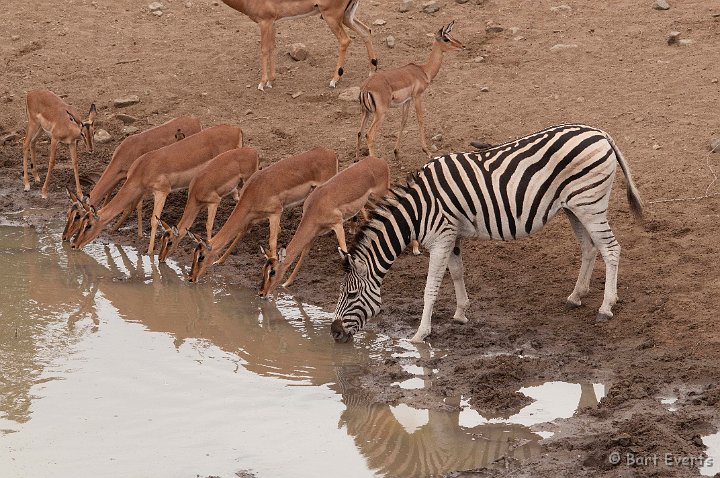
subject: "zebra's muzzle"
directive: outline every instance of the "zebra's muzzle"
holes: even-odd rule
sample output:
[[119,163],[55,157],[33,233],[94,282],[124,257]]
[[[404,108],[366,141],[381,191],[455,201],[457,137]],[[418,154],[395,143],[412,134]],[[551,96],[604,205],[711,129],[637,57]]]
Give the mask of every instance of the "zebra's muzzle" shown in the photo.
[[353,335],[346,332],[343,327],[341,319],[337,319],[332,322],[331,327],[331,333],[335,341],[339,343],[346,343],[352,340]]

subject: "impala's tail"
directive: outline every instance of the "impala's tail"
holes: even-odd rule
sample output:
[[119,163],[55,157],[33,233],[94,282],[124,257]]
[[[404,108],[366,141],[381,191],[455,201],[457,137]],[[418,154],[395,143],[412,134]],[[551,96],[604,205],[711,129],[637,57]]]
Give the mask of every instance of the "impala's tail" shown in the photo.
[[643,218],[643,203],[638,190],[633,180],[629,165],[624,157],[611,137],[606,134],[606,136],[616,156],[618,162],[626,179],[627,187],[627,196],[631,212],[637,221]]

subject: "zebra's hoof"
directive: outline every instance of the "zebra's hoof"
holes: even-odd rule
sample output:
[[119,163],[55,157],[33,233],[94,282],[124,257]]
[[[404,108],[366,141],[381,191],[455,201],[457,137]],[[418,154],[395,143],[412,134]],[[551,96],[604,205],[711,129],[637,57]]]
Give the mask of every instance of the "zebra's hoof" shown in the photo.
[[600,312],[596,315],[596,322],[599,323],[603,323],[608,321],[613,317],[611,316],[613,315]]
[[565,305],[567,309],[574,309],[580,307],[582,304],[581,300],[576,300],[570,298],[570,297],[566,300]]
[[460,324],[466,324],[468,321],[468,319],[465,315],[458,317],[457,316],[452,318],[453,322]]

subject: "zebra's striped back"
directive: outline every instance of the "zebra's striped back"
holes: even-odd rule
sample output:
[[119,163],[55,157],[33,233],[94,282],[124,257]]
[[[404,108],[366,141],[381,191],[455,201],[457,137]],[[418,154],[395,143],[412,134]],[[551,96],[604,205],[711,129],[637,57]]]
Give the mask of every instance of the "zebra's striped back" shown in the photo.
[[[551,127],[533,134],[478,152],[450,154],[434,158],[402,185],[393,188],[388,198],[376,208],[370,220],[360,231],[345,257],[346,281],[335,314],[346,326],[342,330],[352,333],[380,308],[379,285],[393,262],[413,238],[429,248],[439,239],[454,234],[456,238],[511,240],[525,237],[538,231],[562,208],[577,214],[585,226],[592,223],[608,230],[606,214],[617,162],[625,173],[631,210],[639,216],[642,205],[627,164],[608,134],[596,128],[578,124],[568,124]],[[359,294],[362,304],[347,298],[347,285],[351,285],[351,292],[363,288],[363,281],[367,282],[375,297]],[[340,331],[339,324],[333,327],[333,335]],[[349,310],[353,318],[345,321]]]

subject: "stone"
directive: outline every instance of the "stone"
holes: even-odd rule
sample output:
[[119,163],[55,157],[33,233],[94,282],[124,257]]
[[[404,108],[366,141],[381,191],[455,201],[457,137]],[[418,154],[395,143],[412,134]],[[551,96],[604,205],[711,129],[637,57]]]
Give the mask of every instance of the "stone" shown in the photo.
[[431,14],[436,12],[440,10],[440,6],[438,4],[435,0],[430,0],[430,1],[423,3],[421,9],[424,13]]
[[306,46],[302,43],[295,43],[290,45],[290,49],[288,53],[289,53],[290,57],[296,61],[302,61],[308,58],[308,52]]
[[212,5],[215,6],[219,6],[220,2],[217,0],[213,0]]
[[2,144],[9,142],[17,141],[20,137],[19,133],[13,132],[2,137],[2,141],[1,139],[0,142]]
[[479,89],[480,92],[488,92],[490,91],[489,87],[485,86],[484,86]]
[[398,10],[399,12],[404,13],[408,12],[409,11],[413,8],[413,0],[403,0],[403,1]]
[[559,6],[554,6],[550,8],[550,10],[556,13],[568,13],[572,11],[571,7],[567,5],[557,5]]
[[468,2],[470,0],[455,0],[456,2],[456,3],[460,4],[464,4]]
[[713,78],[711,81],[711,83],[716,84],[718,83],[718,78]]
[[189,2],[189,1],[185,3],[185,7],[187,8],[191,8],[193,6],[192,2]]
[[669,10],[670,6],[666,0],[656,0],[653,6],[654,10]]
[[667,39],[667,44],[670,45],[677,44],[680,36],[682,32],[676,31],[672,31],[669,35]]
[[468,62],[479,63],[479,62],[483,62],[486,59],[482,56],[478,56],[473,58],[469,60],[468,61]]
[[576,44],[554,44],[550,49],[551,52],[557,52],[576,48],[579,46]]
[[714,138],[710,143],[710,148],[711,152],[716,153],[720,153],[720,137],[716,138]]
[[686,46],[691,44],[695,42],[691,39],[681,39],[679,40],[678,41],[678,45],[682,46]]
[[338,95],[338,99],[343,100],[341,101],[355,102],[359,100],[360,90],[360,86],[355,86],[346,89]]
[[162,16],[163,14],[164,13],[160,10],[155,10],[157,11],[153,11],[152,14],[158,17]]
[[12,41],[16,41],[20,40],[20,36],[18,35],[12,35],[11,38]]
[[166,7],[160,2],[153,2],[148,5],[148,9],[152,12],[164,10]]
[[131,96],[120,98],[115,99],[113,103],[115,107],[124,107],[133,105],[139,103],[140,101],[139,97],[136,95],[131,95]]
[[654,150],[657,150],[661,149],[661,145],[657,144],[653,144],[653,146],[652,146]]
[[492,20],[489,20],[486,24],[485,32],[490,33],[499,33],[503,31],[504,29],[503,27],[497,24]]
[[299,91],[294,93],[290,96],[294,99],[295,99],[302,95],[304,93],[301,91]]
[[442,142],[443,138],[442,134],[438,133],[431,138],[431,141],[439,143]]
[[376,19],[373,23],[373,25],[379,26],[383,26],[384,25],[387,23],[384,19]]
[[102,129],[98,129],[95,133],[93,138],[96,143],[102,144],[110,142],[112,139],[112,137],[106,130]]
[[139,128],[135,126],[126,126],[122,128],[121,132],[125,135],[129,135],[137,133],[139,130]]
[[515,35],[519,32],[520,28],[518,27],[513,27],[509,28],[510,35]]
[[121,113],[115,114],[115,118],[127,125],[133,123],[137,121],[137,118],[130,115],[125,114]]
[[389,48],[394,48],[396,44],[396,42],[395,38],[391,35],[388,35],[386,39],[386,43]]

